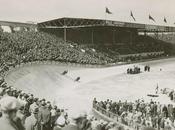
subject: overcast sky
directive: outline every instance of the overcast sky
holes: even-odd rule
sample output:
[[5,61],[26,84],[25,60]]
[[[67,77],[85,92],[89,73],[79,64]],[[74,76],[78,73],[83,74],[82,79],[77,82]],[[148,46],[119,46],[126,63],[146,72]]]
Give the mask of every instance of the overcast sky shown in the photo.
[[173,25],[175,22],[175,0],[0,0],[0,20],[7,21],[17,21],[22,22],[31,21],[40,22],[53,19],[64,17],[94,18],[95,19],[96,18],[105,19],[105,7],[107,6],[112,13],[113,11],[113,14],[109,15],[107,15],[107,19],[111,20],[122,21],[126,21],[133,22],[133,20],[130,16],[130,11],[131,9],[138,23],[144,23],[155,24],[147,18],[150,13],[152,17],[156,20],[156,24],[165,25],[163,21],[164,17],[165,16],[168,22],[167,25]]

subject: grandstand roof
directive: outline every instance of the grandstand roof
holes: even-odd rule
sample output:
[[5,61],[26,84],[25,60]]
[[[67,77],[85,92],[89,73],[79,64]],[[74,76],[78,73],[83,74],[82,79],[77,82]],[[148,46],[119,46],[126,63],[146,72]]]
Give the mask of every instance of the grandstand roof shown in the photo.
[[36,26],[36,24],[28,23],[15,22],[5,21],[0,21],[0,26],[7,26],[20,27],[27,27]]
[[41,28],[72,28],[87,27],[104,26],[111,26],[116,27],[131,28],[136,29],[142,32],[175,32],[175,27],[169,26],[151,25],[147,24],[133,23],[117,21],[108,20],[100,19],[93,19],[75,18],[71,18],[63,17],[65,18],[60,18],[52,20],[39,23],[38,22],[38,27]]

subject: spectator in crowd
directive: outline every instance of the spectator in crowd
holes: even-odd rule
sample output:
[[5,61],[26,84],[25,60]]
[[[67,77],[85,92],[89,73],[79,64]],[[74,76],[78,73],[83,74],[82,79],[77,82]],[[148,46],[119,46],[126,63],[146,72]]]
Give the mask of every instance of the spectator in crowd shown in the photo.
[[83,129],[85,126],[86,125],[82,123],[84,119],[85,120],[86,119],[82,116],[85,116],[80,113],[79,114],[75,113],[77,114],[72,115],[70,122],[67,126],[63,127],[62,130],[80,130],[81,127],[81,130],[83,130]]
[[19,127],[18,129],[17,122],[15,122],[16,114],[17,111],[21,106],[20,102],[15,98],[14,97],[6,96],[8,97],[3,97],[0,101],[0,105],[2,113],[2,117],[0,119],[0,129],[3,130],[20,130],[20,129]]
[[57,119],[55,123],[55,129],[58,128],[56,129],[60,128],[60,129],[64,127],[65,127],[66,123],[65,114],[63,110],[61,110],[61,114]]
[[24,110],[24,103],[22,107],[21,106],[19,110],[17,110],[16,116],[14,120],[15,120],[16,123],[18,128],[20,129],[18,130],[24,130],[25,129],[24,126],[25,118],[23,110]]
[[46,101],[42,101],[41,106],[39,110],[38,117],[40,119],[38,119],[41,125],[42,130],[47,130],[51,129],[51,113],[49,109],[49,105],[44,102]]
[[25,121],[25,129],[28,130],[39,130],[39,126],[38,122],[39,124],[38,119],[38,112],[39,112],[38,108],[35,108],[32,112],[31,116],[27,117]]

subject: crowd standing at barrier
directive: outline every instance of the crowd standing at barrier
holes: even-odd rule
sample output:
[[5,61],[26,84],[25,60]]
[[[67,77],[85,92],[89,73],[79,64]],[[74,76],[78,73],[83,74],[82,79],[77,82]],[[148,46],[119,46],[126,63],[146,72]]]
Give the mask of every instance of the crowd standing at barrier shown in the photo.
[[175,106],[173,106],[172,104],[164,105],[166,104],[161,104],[158,102],[154,102],[152,99],[150,102],[146,102],[142,99],[139,99],[134,102],[126,102],[128,101],[123,102],[119,100],[118,102],[114,102],[114,101],[108,99],[105,101],[98,101],[95,99],[94,98],[93,105],[94,109],[101,112],[107,116],[112,118],[117,121],[122,123],[135,129],[138,130],[142,129],[144,127],[151,127],[155,129],[162,130],[174,130],[175,128]]

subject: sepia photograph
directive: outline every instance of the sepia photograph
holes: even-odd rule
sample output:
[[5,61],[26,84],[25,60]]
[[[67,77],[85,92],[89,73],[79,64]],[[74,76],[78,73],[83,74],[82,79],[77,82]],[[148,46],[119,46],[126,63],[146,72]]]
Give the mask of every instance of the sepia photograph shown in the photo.
[[0,0],[0,130],[175,130],[175,0]]

